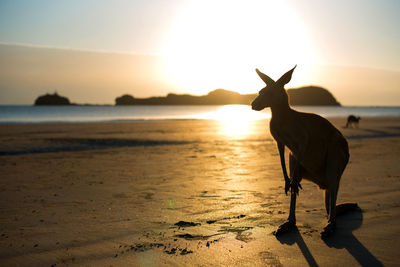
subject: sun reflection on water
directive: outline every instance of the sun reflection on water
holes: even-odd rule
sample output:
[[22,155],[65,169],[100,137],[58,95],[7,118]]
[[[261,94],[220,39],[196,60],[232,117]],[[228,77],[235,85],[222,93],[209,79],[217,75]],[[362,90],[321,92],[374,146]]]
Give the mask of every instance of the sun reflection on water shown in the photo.
[[261,112],[253,111],[250,106],[244,105],[226,105],[221,107],[217,110],[212,112],[202,114],[198,116],[198,118],[205,119],[209,119],[216,120],[220,123],[219,132],[220,134],[231,138],[240,139],[244,138],[248,136],[252,133],[255,121],[262,119],[267,119],[271,116],[269,112]]

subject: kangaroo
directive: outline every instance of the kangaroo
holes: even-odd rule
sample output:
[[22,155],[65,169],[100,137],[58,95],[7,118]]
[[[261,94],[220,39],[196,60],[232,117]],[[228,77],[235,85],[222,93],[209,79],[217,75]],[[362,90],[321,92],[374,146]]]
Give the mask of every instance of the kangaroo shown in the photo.
[[354,125],[358,128],[359,121],[361,118],[362,117],[357,117],[353,115],[349,115],[347,119],[347,122],[345,128],[348,128],[350,126],[354,127]]
[[[287,94],[284,87],[290,80],[297,65],[276,81],[257,69],[257,73],[267,86],[260,90],[258,95],[251,104],[253,110],[260,111],[267,107],[271,108],[270,132],[277,143],[285,184],[285,194],[290,190],[291,197],[288,221],[279,226],[274,235],[278,236],[296,229],[295,204],[302,178],[312,181],[325,191],[325,205],[328,216],[328,224],[321,233],[322,238],[326,238],[334,232],[336,227],[336,202],[340,179],[349,160],[349,154],[348,143],[339,130],[334,127],[329,121],[316,114],[299,112],[290,107]],[[289,161],[290,179],[287,173],[285,161],[285,146],[290,150]],[[338,206],[338,210],[343,211],[357,207],[356,203],[346,203]]]

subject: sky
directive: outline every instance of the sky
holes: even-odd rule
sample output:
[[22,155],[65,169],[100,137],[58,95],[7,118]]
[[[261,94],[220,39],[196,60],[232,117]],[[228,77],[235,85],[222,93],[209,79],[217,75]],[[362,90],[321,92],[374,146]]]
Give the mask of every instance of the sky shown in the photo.
[[[396,72],[400,71],[400,0],[338,0],[334,1],[300,0],[285,0],[279,1],[257,0],[244,1],[206,0],[116,0],[112,1],[98,0],[68,0],[63,1],[43,0],[0,0],[0,43],[75,50],[127,53],[138,55],[160,56],[163,60],[165,76],[177,87],[176,91],[198,94],[221,87],[247,93],[259,90],[261,85],[254,73],[256,66],[275,79],[296,64],[298,75],[293,78],[292,87],[311,83],[316,72],[316,66],[330,66],[359,67]],[[137,90],[136,95],[145,95],[145,91]]]

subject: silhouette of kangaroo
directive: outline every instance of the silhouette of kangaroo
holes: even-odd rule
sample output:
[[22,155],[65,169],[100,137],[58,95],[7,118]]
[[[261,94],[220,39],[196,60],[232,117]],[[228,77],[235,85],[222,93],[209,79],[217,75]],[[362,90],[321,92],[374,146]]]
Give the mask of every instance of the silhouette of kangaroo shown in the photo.
[[[275,234],[277,236],[296,229],[296,219],[295,214],[296,196],[299,192],[300,181],[304,178],[313,182],[325,191],[325,205],[328,216],[328,224],[321,233],[322,238],[326,238],[336,230],[336,211],[340,213],[358,208],[357,203],[344,203],[336,206],[336,202],[340,179],[349,160],[349,154],[348,143],[339,130],[334,127],[329,121],[316,114],[299,112],[290,107],[287,94],[284,87],[291,79],[295,67],[276,81],[256,69],[259,77],[268,85],[259,91],[259,95],[252,101],[252,109],[259,111],[267,107],[271,108],[270,132],[277,143],[285,184],[285,193],[291,191],[290,213],[287,221],[278,228]],[[288,176],[285,163],[285,146],[290,150],[289,161],[290,179]]]
[[347,122],[345,128],[348,128],[350,126],[354,127],[355,125],[358,129],[359,120],[361,119],[361,117],[357,117],[353,115],[349,115],[347,119]]

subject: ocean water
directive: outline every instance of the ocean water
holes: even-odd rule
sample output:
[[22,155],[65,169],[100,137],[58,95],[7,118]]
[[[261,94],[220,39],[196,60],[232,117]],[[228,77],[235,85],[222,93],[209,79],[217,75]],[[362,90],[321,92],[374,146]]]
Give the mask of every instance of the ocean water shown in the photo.
[[[225,105],[221,106],[0,106],[0,124],[28,123],[58,123],[87,122],[126,121],[153,120],[169,120],[198,119],[233,120],[237,118],[253,120],[270,118],[270,110],[266,109],[261,112],[253,111],[250,106],[244,105]],[[300,111],[316,113],[324,117],[346,117],[351,114],[362,117],[391,116],[400,116],[400,107],[338,107],[316,106],[298,106],[294,108]]]

